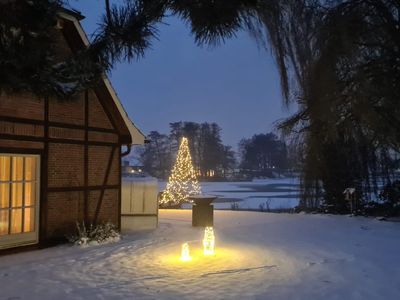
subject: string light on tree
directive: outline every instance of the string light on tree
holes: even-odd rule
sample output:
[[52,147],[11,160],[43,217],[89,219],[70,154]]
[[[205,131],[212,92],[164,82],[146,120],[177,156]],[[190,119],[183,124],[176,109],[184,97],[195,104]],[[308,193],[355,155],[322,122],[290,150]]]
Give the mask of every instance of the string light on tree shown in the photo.
[[160,201],[161,205],[175,205],[180,204],[187,200],[188,196],[201,194],[201,191],[196,175],[192,162],[187,138],[183,137],[180,144],[179,150],[177,156],[176,162],[172,170],[171,176],[169,178],[166,188],[162,194]]

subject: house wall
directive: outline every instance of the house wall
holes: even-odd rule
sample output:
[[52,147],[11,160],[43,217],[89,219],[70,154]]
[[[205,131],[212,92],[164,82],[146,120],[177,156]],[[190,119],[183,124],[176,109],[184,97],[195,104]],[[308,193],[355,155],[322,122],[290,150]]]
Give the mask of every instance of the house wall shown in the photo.
[[[120,226],[120,188],[121,184],[120,161],[120,134],[113,118],[107,110],[103,99],[92,89],[72,99],[64,100],[51,98],[47,99],[28,94],[0,94],[0,152],[41,154],[40,223],[40,242],[44,244],[52,240],[64,239],[66,235],[74,231],[76,221],[97,222],[104,222],[109,221]],[[61,48],[63,57],[69,53],[68,45],[62,35],[58,34],[58,44]]]
[[[66,234],[74,230],[76,221],[85,221],[92,222],[97,218],[97,222],[110,221],[119,225],[120,181],[120,149],[118,132],[114,129],[99,100],[93,91],[86,93],[87,101],[84,94],[77,99],[65,101],[38,99],[34,96],[1,94],[0,99],[0,152],[40,154],[42,159],[41,174],[41,197],[40,236],[42,240],[63,238]],[[25,107],[29,107],[29,114],[26,113]],[[46,116],[48,104],[48,121]]]

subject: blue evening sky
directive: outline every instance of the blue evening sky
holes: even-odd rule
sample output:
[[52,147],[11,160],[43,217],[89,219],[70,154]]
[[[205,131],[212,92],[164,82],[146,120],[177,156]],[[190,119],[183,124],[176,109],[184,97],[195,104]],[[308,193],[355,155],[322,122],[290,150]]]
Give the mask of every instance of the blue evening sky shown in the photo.
[[[237,38],[228,41],[224,44],[212,49],[196,46],[186,25],[176,18],[169,18],[166,25],[160,25],[159,40],[155,40],[151,49],[147,51],[145,57],[135,62],[118,64],[113,71],[110,78],[124,106],[134,123],[146,134],[153,130],[165,133],[169,133],[169,123],[178,121],[217,122],[222,128],[222,138],[224,143],[236,147],[240,139],[258,133],[264,133],[274,129],[274,122],[289,114],[282,104],[277,68],[269,52],[258,48],[254,40],[245,32],[239,32]],[[103,1],[96,0],[86,1],[78,1],[70,0],[70,5],[87,17],[82,22],[84,28],[89,35],[94,31],[103,9]]]

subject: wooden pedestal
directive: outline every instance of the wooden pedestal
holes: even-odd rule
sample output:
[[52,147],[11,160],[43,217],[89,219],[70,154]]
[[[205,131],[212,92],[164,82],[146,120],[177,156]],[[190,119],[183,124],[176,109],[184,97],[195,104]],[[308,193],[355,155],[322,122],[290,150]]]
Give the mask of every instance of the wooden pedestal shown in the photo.
[[214,209],[213,205],[211,205],[207,203],[208,204],[194,204],[192,210],[192,226],[197,227],[202,227],[213,226],[213,213]]

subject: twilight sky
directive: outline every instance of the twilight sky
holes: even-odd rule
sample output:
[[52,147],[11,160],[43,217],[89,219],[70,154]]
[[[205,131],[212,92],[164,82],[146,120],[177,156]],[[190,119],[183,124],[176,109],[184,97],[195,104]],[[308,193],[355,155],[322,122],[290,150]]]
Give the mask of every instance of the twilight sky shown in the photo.
[[[258,48],[255,42],[245,32],[239,33],[237,37],[216,48],[200,48],[195,45],[188,28],[179,19],[171,18],[167,20],[168,25],[160,25],[159,41],[155,40],[152,47],[141,60],[116,66],[110,78],[124,106],[134,123],[146,134],[153,130],[165,133],[169,133],[169,123],[177,121],[216,122],[222,127],[222,138],[224,143],[236,147],[240,139],[258,133],[264,133],[273,129],[273,124],[276,120],[286,116],[288,112],[282,105],[277,69],[269,53]],[[84,28],[89,35],[94,31],[103,8],[103,1],[96,0],[86,1],[77,1],[71,0],[69,4],[87,17],[82,22]]]

